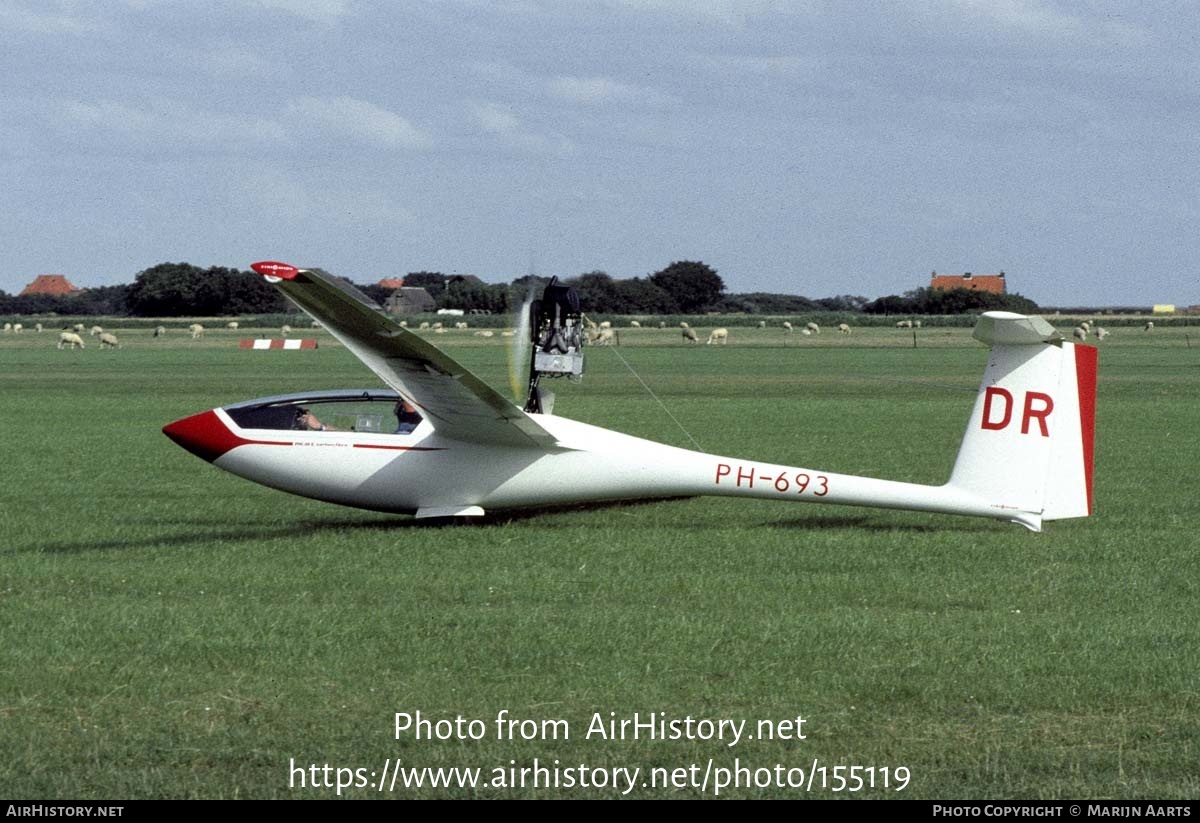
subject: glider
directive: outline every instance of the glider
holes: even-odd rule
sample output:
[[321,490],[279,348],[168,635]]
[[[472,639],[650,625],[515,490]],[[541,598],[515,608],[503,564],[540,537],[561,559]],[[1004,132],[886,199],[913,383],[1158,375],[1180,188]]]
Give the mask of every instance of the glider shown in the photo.
[[[537,385],[540,375],[579,375],[583,364],[579,306],[569,289],[552,285],[531,314],[532,359],[528,401],[523,409],[501,395],[432,344],[399,325],[351,285],[323,271],[267,261],[252,266],[360,358],[390,389],[321,391],[258,399],[209,410],[168,424],[162,431],[183,448],[233,474],[283,491],[343,505],[428,518],[481,516],[489,512],[593,502],[717,495],[889,508],[992,518],[1040,531],[1044,522],[1091,515],[1097,349],[1067,342],[1044,319],[1005,312],[985,312],[972,335],[990,348],[987,365],[949,481],[937,487],[727,457],[660,444],[554,415],[552,396]],[[400,400],[415,408],[415,429],[402,424]]]

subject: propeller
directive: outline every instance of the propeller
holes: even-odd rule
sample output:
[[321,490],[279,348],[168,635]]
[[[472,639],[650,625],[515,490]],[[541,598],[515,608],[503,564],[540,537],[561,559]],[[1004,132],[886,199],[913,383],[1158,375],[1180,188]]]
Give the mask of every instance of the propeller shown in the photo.
[[510,385],[514,402],[519,406],[524,406],[530,377],[531,359],[531,314],[535,296],[534,283],[530,282],[526,296],[521,306],[513,315],[512,322],[514,333],[509,342],[508,351],[508,365]]

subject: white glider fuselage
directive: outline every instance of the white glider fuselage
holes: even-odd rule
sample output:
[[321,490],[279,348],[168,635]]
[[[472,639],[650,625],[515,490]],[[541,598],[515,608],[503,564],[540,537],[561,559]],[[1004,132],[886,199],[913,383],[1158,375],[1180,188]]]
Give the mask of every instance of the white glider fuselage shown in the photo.
[[558,506],[576,503],[716,495],[905,509],[998,518],[1037,528],[1038,517],[952,487],[911,484],[720,456],[670,446],[553,415],[539,415],[539,423],[557,438],[562,447],[549,452],[537,447],[480,445],[444,437],[425,424],[409,435],[331,431],[288,431],[241,429],[223,409],[216,409],[186,420],[206,418],[205,431],[167,433],[199,455],[205,446],[189,448],[187,437],[233,446],[210,459],[222,469],[267,486],[311,498],[361,508],[426,517],[482,514],[486,511]]

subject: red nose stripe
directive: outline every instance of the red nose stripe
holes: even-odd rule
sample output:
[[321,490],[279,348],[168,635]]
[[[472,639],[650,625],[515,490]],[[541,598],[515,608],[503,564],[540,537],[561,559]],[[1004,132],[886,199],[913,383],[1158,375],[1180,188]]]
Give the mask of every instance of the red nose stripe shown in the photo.
[[172,422],[163,428],[163,433],[176,443],[193,454],[211,463],[234,447],[250,444],[291,446],[290,442],[262,441],[245,439],[232,432],[212,410],[211,410]]

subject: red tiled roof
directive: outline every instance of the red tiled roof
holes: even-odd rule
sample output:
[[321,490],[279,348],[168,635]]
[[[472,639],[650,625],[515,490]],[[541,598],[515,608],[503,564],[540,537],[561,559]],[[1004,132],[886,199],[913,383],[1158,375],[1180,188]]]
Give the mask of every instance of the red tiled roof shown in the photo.
[[397,289],[403,287],[403,278],[386,278],[379,281],[378,285],[387,289]]
[[80,290],[68,281],[64,275],[54,274],[43,274],[38,276],[21,292],[21,296],[32,295],[45,295],[66,296]]
[[930,288],[936,290],[966,289],[999,294],[1006,294],[1006,283],[1004,273],[997,275],[974,275],[970,273],[962,275],[938,275],[934,273],[931,278]]

